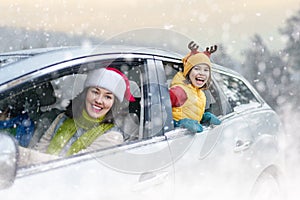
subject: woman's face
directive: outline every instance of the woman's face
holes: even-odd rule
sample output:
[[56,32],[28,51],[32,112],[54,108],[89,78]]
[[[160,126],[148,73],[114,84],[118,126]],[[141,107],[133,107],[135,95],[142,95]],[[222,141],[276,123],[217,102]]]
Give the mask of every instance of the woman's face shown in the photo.
[[207,82],[209,78],[210,74],[210,71],[209,66],[202,64],[198,65],[197,65],[192,68],[189,74],[189,78],[192,84],[193,85],[198,88],[200,88],[204,86]]
[[111,91],[98,87],[90,87],[87,91],[86,99],[85,102],[86,110],[89,116],[96,119],[97,118],[99,118],[107,114],[113,105],[115,98],[115,97]]

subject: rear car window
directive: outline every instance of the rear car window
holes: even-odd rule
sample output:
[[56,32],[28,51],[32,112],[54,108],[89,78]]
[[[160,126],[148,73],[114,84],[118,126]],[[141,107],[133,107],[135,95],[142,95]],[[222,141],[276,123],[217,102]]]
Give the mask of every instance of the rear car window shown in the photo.
[[219,73],[215,73],[214,76],[216,80],[226,96],[227,100],[234,111],[238,111],[239,109],[247,107],[251,108],[256,107],[260,105],[260,103],[253,93],[252,92],[242,80],[236,77],[225,74]]

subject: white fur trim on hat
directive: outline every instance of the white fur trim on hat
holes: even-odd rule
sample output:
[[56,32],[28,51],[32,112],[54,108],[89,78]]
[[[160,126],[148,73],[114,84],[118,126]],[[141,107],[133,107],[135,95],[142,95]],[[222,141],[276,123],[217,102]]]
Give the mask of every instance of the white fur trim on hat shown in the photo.
[[100,69],[94,70],[89,72],[84,85],[86,87],[100,87],[108,90],[112,92],[118,99],[121,103],[123,100],[126,89],[126,85],[125,81],[122,76],[114,71],[105,69],[106,68],[102,68]]

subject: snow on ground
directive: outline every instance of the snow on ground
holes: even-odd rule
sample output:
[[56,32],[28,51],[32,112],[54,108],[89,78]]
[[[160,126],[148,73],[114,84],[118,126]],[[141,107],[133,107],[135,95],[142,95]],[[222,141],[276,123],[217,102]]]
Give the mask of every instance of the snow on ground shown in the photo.
[[300,195],[299,184],[300,186],[300,122],[298,121],[300,118],[300,113],[292,111],[292,109],[286,109],[282,116],[283,116],[283,122],[285,127],[286,135],[286,143],[285,147],[286,157],[286,179],[287,199],[290,200],[298,200]]

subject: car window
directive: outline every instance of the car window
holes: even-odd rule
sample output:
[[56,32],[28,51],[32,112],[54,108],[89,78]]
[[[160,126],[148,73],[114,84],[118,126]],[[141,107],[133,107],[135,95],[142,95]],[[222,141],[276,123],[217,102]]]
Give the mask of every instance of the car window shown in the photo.
[[81,65],[77,74],[66,75],[57,79],[50,81],[54,85],[57,101],[54,107],[64,110],[71,100],[77,96],[83,89],[83,86],[86,79],[87,73],[90,70],[101,67],[111,67],[119,70],[128,77],[131,94],[134,96],[135,100],[134,102],[129,102],[125,101],[121,103],[121,107],[115,112],[120,114],[114,115],[114,119],[116,124],[121,128],[124,133],[124,137],[125,141],[130,141],[143,138],[142,133],[140,133],[140,127],[143,113],[141,109],[141,101],[142,97],[141,92],[141,68],[143,65],[143,61],[138,61],[122,59],[115,59],[111,61],[102,61],[99,63],[87,63]]
[[[206,111],[212,112],[213,113],[217,116],[219,116],[223,114],[223,110],[221,104],[221,99],[217,88],[214,82],[213,81],[209,89],[208,90],[204,90],[204,92],[206,96]],[[167,80],[167,84],[169,88],[172,81],[172,80],[176,73],[183,70],[183,66],[182,63],[163,62],[164,67]]]
[[212,113],[217,116],[220,116],[224,114],[223,111],[222,104],[222,100],[220,96],[219,92],[213,80],[212,83],[209,88],[208,90],[204,90],[204,92],[206,96],[206,106],[205,111],[211,112]]
[[234,76],[231,76],[227,74],[221,73],[216,72],[215,74],[214,72],[214,77],[220,87],[223,91],[233,111],[236,111],[243,110],[246,108],[251,108],[259,106],[260,104],[256,97],[255,96],[252,92],[242,80]]
[[6,92],[7,96],[2,97],[0,101],[1,119],[2,124],[1,129],[3,129],[14,136],[18,142],[20,146],[28,147],[32,138],[31,136],[36,132],[42,133],[48,128],[51,122],[57,115],[60,111],[56,109],[52,110],[49,106],[55,104],[56,98],[54,92],[54,88],[50,82],[35,83],[33,80],[31,83],[24,84],[18,88],[14,88],[8,93]]
[[[120,110],[116,111],[121,114],[114,115],[117,124],[124,133],[124,138],[126,142],[143,138],[143,128],[139,127],[144,125],[139,121],[143,119],[143,111],[141,108],[141,102],[142,96],[141,92],[142,82],[141,67],[144,66],[143,61],[139,60],[138,61],[121,59],[116,60],[104,62],[86,63],[67,67],[60,71],[56,71],[45,73],[27,82],[22,83],[2,93],[0,97],[0,128],[3,128],[1,122],[19,115],[23,115],[20,121],[14,121],[10,127],[4,127],[5,131],[17,138],[19,145],[27,148],[33,148],[34,146],[48,129],[52,123],[60,113],[64,112],[72,99],[78,95],[82,90],[88,71],[96,68],[109,66],[118,69],[128,77],[129,81],[130,90],[136,100],[129,103],[125,101],[121,103]],[[18,135],[18,125],[24,123],[24,114],[28,115],[29,120],[25,122],[33,125],[30,133],[32,137],[28,136],[23,138]],[[20,162],[24,162],[22,166],[26,165],[28,159],[25,153]],[[12,110],[9,113],[10,116],[5,116],[7,109]],[[19,141],[23,140],[22,145]],[[38,162],[44,161],[39,159]]]

